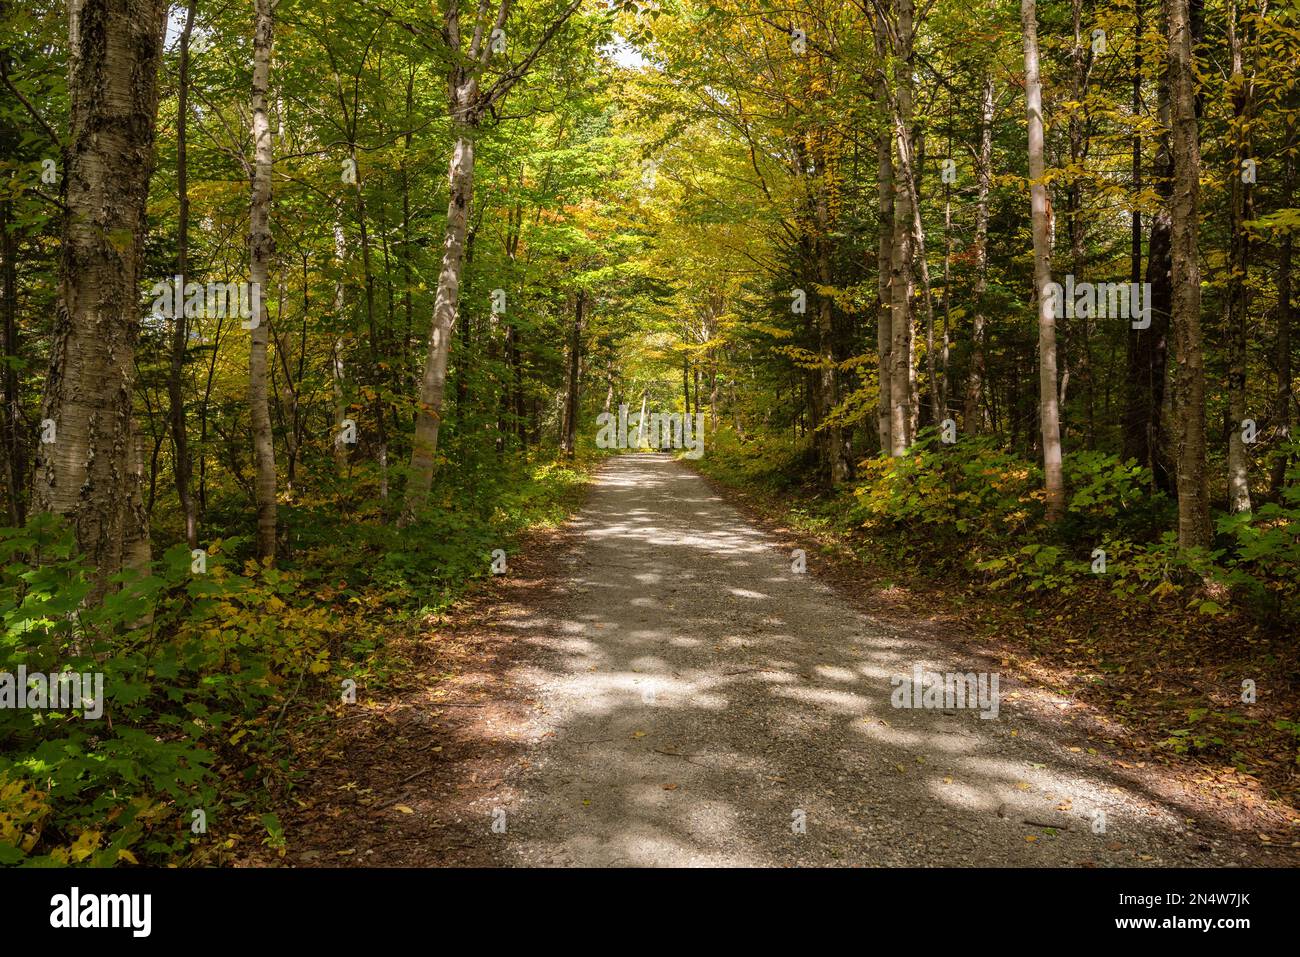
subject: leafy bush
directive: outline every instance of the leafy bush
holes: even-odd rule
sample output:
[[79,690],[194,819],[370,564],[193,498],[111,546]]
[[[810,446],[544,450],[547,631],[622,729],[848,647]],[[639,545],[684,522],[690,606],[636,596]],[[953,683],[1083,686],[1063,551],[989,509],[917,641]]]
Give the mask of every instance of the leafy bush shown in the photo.
[[1228,547],[1223,561],[1228,570],[1225,581],[1241,595],[1254,614],[1269,624],[1293,627],[1300,623],[1300,463],[1289,470],[1280,501],[1263,503],[1251,513],[1221,516],[1217,523],[1217,531]]
[[706,439],[705,453],[699,461],[699,467],[707,474],[728,477],[750,487],[761,487],[773,492],[784,492],[801,484],[815,472],[815,453],[808,442],[792,440],[788,434],[763,434],[741,441],[730,428],[722,427]]
[[338,503],[321,500],[289,509],[295,550],[278,569],[232,559],[246,548],[242,539],[211,542],[205,571],[194,573],[188,546],[175,545],[143,572],[124,573],[100,606],[86,607],[90,575],[65,522],[50,515],[35,516],[23,529],[0,529],[0,673],[97,673],[103,675],[102,718],[72,710],[0,708],[0,865],[155,863],[201,858],[222,842],[191,835],[192,811],[203,810],[209,829],[222,828],[229,812],[260,822],[270,846],[283,849],[286,838],[275,814],[265,809],[272,788],[293,786],[291,763],[277,729],[294,700],[337,701],[337,691],[322,682],[344,660],[350,677],[368,672],[398,610],[411,614],[445,605],[472,580],[490,574],[491,550],[506,547],[522,529],[562,521],[585,479],[585,465],[498,460],[472,471],[445,470],[421,520],[404,529],[378,521],[341,520]]
[[489,575],[492,550],[507,549],[511,539],[527,528],[562,522],[575,493],[586,481],[586,463],[569,464],[546,461],[526,464],[496,459],[493,467],[469,472],[448,469],[430,494],[431,505],[407,528],[388,521],[341,522],[325,503],[310,512],[300,508],[296,517],[298,549],[292,564],[307,585],[336,593],[344,602],[380,602],[386,607],[416,614],[443,608],[471,581]]
[[905,535],[918,545],[951,555],[949,546],[956,541],[976,540],[988,542],[1005,540],[1034,525],[1041,515],[1040,474],[1038,468],[996,448],[990,440],[970,439],[951,447],[941,443],[936,432],[926,429],[906,456],[895,458],[883,456],[861,462],[853,517],[870,532]]
[[92,708],[0,708],[0,864],[64,865],[168,860],[189,849],[191,810],[202,810],[211,824],[218,818],[217,763],[256,767],[268,760],[275,735],[265,710],[288,683],[328,671],[339,625],[325,609],[290,609],[288,602],[300,588],[295,576],[251,565],[239,576],[222,565],[216,544],[205,575],[192,574],[190,551],[183,544],[170,549],[145,572],[125,573],[99,607],[84,607],[90,574],[64,521],[43,514],[21,529],[0,529],[0,672],[102,674],[102,697]]
[[1061,536],[1070,540],[1095,541],[1107,535],[1123,535],[1137,540],[1154,539],[1173,523],[1173,502],[1154,486],[1151,471],[1132,460],[1124,461],[1110,453],[1084,450],[1066,454],[1063,460],[1063,472],[1067,493],[1067,516],[1060,530]]

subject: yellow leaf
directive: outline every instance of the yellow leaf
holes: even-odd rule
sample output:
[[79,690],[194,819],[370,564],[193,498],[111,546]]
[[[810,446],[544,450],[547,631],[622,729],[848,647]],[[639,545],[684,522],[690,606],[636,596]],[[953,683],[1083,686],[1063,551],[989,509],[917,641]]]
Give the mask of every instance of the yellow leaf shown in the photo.
[[415,812],[411,808],[405,805],[396,805],[395,810],[405,814],[412,814]]
[[117,854],[117,858],[119,861],[124,860],[132,864],[137,864],[139,863],[133,853],[128,850],[123,848],[118,850]]
[[87,858],[98,846],[101,835],[99,831],[93,830],[87,830],[82,832],[70,849],[72,860],[79,863]]

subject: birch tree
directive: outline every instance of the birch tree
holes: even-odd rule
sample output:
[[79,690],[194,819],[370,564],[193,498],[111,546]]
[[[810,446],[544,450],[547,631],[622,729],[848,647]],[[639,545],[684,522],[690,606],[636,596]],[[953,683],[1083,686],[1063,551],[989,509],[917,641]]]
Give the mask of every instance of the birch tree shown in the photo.
[[148,526],[140,494],[140,459],[133,415],[134,355],[141,317],[140,286],[148,184],[153,169],[158,73],[167,5],[161,0],[71,0],[69,7],[69,97],[72,110],[62,172],[65,211],[59,267],[60,286],[46,388],[41,411],[42,438],[33,493],[34,510],[66,515],[95,575],[91,601],[103,594],[113,573],[149,560]]
[[1028,127],[1028,164],[1030,181],[1035,293],[1038,314],[1039,350],[1040,424],[1048,521],[1055,521],[1063,515],[1065,506],[1057,380],[1055,308],[1057,297],[1047,295],[1051,278],[1049,218],[1047,188],[1045,177],[1044,134],[1035,0],[1021,0],[1021,15],[1024,37],[1025,81]]
[[577,9],[582,0],[573,0],[553,17],[532,50],[484,89],[485,73],[495,52],[505,53],[507,24],[511,10],[511,0],[501,0],[493,15],[491,0],[479,0],[467,48],[462,39],[460,0],[444,0],[442,39],[448,56],[448,97],[454,144],[449,163],[449,199],[442,254],[424,368],[420,381],[409,473],[401,519],[403,524],[411,522],[426,502],[432,483],[451,342],[457,319],[469,213],[472,205],[476,139],[485,116],[530,69],[546,46]]
[[276,550],[277,505],[276,500],[276,471],[267,379],[268,369],[269,316],[266,303],[270,262],[274,254],[274,243],[270,227],[271,180],[273,154],[267,104],[273,37],[273,0],[255,0],[254,64],[252,86],[252,132],[254,148],[250,217],[250,282],[262,294],[254,297],[257,313],[250,318],[249,398],[251,413],[255,468],[255,497],[257,513],[256,547],[259,558],[274,559]]
[[897,0],[897,13],[894,28],[894,80],[893,124],[897,164],[894,168],[894,217],[892,229],[893,247],[890,268],[891,338],[890,349],[890,453],[896,457],[905,454],[914,439],[912,410],[915,399],[912,387],[912,317],[914,214],[912,185],[903,181],[911,167],[912,78],[914,29],[912,0]]

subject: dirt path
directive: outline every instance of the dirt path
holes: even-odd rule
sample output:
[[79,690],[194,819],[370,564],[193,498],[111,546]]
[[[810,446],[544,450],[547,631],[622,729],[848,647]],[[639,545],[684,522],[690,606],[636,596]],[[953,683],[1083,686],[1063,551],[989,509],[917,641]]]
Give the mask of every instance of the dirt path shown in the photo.
[[797,574],[791,558],[684,466],[660,455],[626,455],[610,460],[571,529],[564,580],[553,584],[547,599],[494,623],[500,638],[514,644],[504,678],[515,694],[535,705],[514,738],[522,756],[508,786],[476,800],[484,862],[511,865],[1125,865],[1154,866],[1252,864],[1248,848],[1196,834],[1177,809],[1117,776],[1059,721],[1042,721],[1009,680],[1001,679],[999,713],[986,720],[974,709],[906,709],[891,706],[892,676],[912,676],[915,667],[939,673],[997,672],[997,666],[869,618],[817,578],[815,566]]
[[[252,843],[235,860],[246,865],[328,866],[979,865],[1141,866],[1294,864],[1294,849],[1260,845],[1249,813],[1230,828],[1220,819],[1221,793],[1203,788],[1193,766],[1174,773],[1112,746],[1068,699],[1036,685],[1021,685],[969,637],[913,611],[863,609],[860,589],[810,560],[805,574],[793,571],[790,547],[736,510],[695,473],[665,455],[624,455],[602,466],[586,504],[564,530],[536,535],[510,561],[509,572],[457,607],[449,619],[389,641],[394,663],[384,681],[367,681],[358,703],[303,732],[305,778],[284,811],[287,858]],[[910,678],[918,666],[925,672],[999,674],[997,717],[983,718],[977,708],[900,708],[892,706],[895,676]]]

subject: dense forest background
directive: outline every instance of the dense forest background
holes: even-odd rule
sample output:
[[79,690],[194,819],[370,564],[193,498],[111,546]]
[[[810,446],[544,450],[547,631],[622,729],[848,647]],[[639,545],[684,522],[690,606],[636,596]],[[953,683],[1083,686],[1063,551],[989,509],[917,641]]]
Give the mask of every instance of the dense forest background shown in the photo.
[[[973,0],[476,2],[74,0],[36,3],[0,7],[0,251],[3,321],[0,590],[5,668],[104,670],[111,728],[61,713],[0,712],[0,863],[203,859],[193,822],[256,820],[273,846],[285,839],[273,805],[294,787],[288,728],[380,671],[386,635],[438,615],[529,528],[562,520],[596,459],[597,414],[628,407],[703,415],[706,473],[789,506],[805,526],[871,556],[891,581],[918,575],[951,592],[1011,602],[1004,630],[1087,636],[1108,616],[1130,641],[1202,664],[1246,651],[1256,670],[1289,682],[1300,591],[1300,474],[1292,326],[1300,8],[1275,0]],[[1250,769],[1275,793],[1293,793],[1299,716],[1284,693],[1267,716],[1241,720],[1209,692],[1157,719],[1170,748]],[[1053,308],[1050,285],[1112,284],[1110,297]],[[252,313],[214,308],[213,290],[253,283]]]

